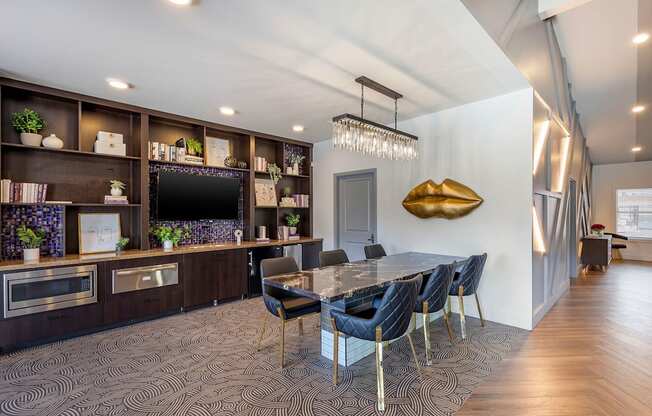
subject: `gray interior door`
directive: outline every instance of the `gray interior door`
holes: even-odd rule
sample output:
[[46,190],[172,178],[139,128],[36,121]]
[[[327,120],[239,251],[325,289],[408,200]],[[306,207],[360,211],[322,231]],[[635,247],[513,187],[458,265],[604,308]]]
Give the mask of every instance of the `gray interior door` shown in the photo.
[[336,175],[336,207],[337,247],[345,250],[351,261],[364,259],[364,246],[376,242],[376,187],[375,170]]

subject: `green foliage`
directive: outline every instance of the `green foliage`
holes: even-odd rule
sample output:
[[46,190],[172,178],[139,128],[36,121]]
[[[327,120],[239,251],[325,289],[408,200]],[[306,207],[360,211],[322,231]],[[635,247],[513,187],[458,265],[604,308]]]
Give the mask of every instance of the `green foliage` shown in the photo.
[[125,237],[121,237],[116,244],[116,250],[123,250],[128,244],[130,240],[129,238]]
[[24,244],[25,248],[29,249],[40,248],[41,245],[45,238],[45,234],[44,230],[40,229],[35,231],[30,228],[28,228],[24,225],[21,225],[17,230],[17,234],[20,241]]
[[18,133],[37,133],[46,127],[47,124],[36,111],[26,108],[21,112],[17,112],[12,115],[12,125]]
[[117,188],[123,190],[127,187],[126,186],[125,183],[119,180],[113,179],[115,180],[110,180],[110,184],[111,188]]
[[293,164],[295,163],[299,165],[305,160],[305,156],[297,154],[291,154],[289,158],[290,163]]
[[286,217],[286,222],[289,227],[297,227],[300,222],[300,215],[298,214],[288,214]]
[[165,241],[172,241],[173,245],[177,246],[180,241],[184,238],[189,236],[189,230],[186,228],[188,227],[180,228],[165,226],[159,226],[152,229],[152,234],[162,243]]
[[289,187],[284,187],[283,189],[283,193],[285,197],[290,197],[291,195],[291,188]]
[[194,138],[189,138],[185,140],[187,151],[192,154],[193,154],[200,156],[203,152],[203,144],[198,140]]
[[273,163],[269,163],[267,167],[268,172],[270,176],[270,178],[274,183],[276,185],[282,177],[281,170],[276,164]]

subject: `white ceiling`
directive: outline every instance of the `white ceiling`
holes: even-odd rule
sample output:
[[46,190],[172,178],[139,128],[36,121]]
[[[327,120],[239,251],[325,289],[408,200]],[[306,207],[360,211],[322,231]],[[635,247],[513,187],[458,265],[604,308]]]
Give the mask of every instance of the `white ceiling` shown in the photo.
[[572,89],[577,105],[592,161],[597,164],[616,163],[635,161],[635,154],[630,151],[636,143],[636,116],[630,110],[637,100],[637,49],[630,41],[637,31],[638,0],[593,0],[586,4],[557,16],[555,23],[556,31],[563,54],[567,60]]
[[[175,6],[165,0],[70,0],[50,1],[28,0],[1,0],[0,5],[0,71],[12,77],[128,103],[283,136],[315,141],[330,138],[330,118],[345,112],[359,114],[359,86],[352,79],[364,74],[404,94],[406,98],[399,101],[399,116],[401,120],[528,87],[527,82],[475,20],[459,0],[417,0],[405,3],[394,0],[250,0],[196,1],[194,6],[185,8]],[[386,124],[393,120],[393,102],[370,91],[367,116]],[[104,81],[106,77],[122,78],[136,86],[132,91],[111,90]],[[233,106],[239,113],[231,118],[220,115],[218,109],[222,105]],[[292,133],[292,124],[305,124],[305,133]]]

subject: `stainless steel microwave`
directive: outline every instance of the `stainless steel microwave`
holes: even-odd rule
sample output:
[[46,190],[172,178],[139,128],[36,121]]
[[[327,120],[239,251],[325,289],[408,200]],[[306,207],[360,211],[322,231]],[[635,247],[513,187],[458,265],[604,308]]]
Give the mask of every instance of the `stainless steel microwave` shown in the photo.
[[7,273],[3,275],[3,317],[7,318],[88,304],[97,303],[97,265],[83,265],[85,266],[45,269],[21,272]]

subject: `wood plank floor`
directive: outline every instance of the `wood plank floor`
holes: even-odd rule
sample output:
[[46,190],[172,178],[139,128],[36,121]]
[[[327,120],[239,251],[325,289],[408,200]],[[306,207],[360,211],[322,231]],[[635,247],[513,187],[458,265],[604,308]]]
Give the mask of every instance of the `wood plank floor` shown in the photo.
[[508,356],[499,369],[479,386],[457,414],[464,416],[487,415],[547,415],[652,415],[652,263],[634,262],[613,263],[606,273],[590,272],[573,281],[571,288],[528,337],[521,349]]

